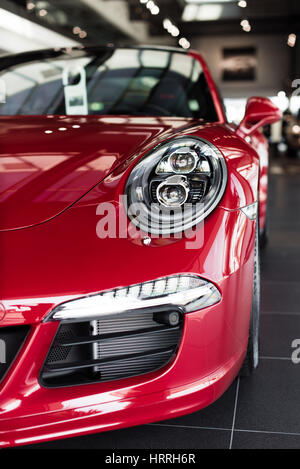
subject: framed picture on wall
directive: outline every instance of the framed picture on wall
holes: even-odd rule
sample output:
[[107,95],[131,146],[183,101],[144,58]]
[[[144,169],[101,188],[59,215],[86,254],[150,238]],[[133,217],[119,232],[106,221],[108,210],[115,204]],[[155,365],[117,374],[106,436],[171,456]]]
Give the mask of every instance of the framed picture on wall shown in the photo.
[[224,48],[222,52],[223,52],[222,70],[222,80],[227,82],[230,81],[254,81],[256,78],[257,63],[256,48],[254,47],[240,47],[238,48]]

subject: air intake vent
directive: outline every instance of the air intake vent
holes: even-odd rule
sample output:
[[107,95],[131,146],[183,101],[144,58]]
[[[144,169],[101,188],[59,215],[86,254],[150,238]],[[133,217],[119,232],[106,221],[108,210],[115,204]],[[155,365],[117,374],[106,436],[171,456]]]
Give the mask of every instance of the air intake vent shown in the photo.
[[124,313],[113,316],[106,316],[101,319],[90,322],[69,322],[61,325],[50,350],[42,371],[41,378],[42,384],[49,387],[69,386],[94,382],[101,382],[131,377],[151,372],[160,368],[167,364],[176,353],[181,336],[183,321],[183,316],[180,310],[168,310],[160,308],[152,311],[137,311]]
[[3,379],[6,373],[13,362],[19,350],[23,344],[28,333],[31,327],[28,326],[16,326],[12,327],[4,327],[0,328],[0,381]]

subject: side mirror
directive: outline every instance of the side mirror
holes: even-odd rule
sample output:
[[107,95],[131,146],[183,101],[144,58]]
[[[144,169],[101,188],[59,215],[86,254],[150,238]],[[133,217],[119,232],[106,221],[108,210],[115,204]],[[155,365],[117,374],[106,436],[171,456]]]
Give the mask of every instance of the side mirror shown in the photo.
[[244,117],[237,129],[237,134],[241,137],[249,136],[253,134],[257,129],[266,125],[274,123],[282,119],[282,113],[278,108],[270,99],[262,97],[252,97],[248,99],[247,103]]

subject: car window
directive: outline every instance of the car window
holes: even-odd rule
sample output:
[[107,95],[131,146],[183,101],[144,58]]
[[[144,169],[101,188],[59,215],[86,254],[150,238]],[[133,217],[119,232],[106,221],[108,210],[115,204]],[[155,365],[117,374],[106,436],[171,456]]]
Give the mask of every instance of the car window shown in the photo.
[[188,55],[170,51],[135,49],[116,49],[109,54],[81,52],[82,56],[76,58],[64,55],[52,59],[42,57],[38,60],[13,65],[0,73],[2,87],[5,91],[0,108],[0,115],[41,115],[45,114],[72,115],[100,114],[111,115],[130,115],[171,116],[201,118],[207,121],[217,121],[217,115],[205,76],[199,62]]

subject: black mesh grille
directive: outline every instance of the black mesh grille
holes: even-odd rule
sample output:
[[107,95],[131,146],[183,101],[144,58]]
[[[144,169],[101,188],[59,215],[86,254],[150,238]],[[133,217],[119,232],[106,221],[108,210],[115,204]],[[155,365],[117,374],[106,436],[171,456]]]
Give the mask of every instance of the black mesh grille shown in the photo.
[[[71,347],[55,346],[53,347],[52,347],[48,356],[48,363],[55,362],[57,362],[65,360],[68,356],[71,350]],[[66,339],[70,339],[74,337],[74,334],[71,327],[66,326],[63,330],[62,328],[57,335],[57,341],[63,340]]]
[[159,311],[146,312],[142,311],[125,313],[121,315],[106,317],[91,322],[62,324],[59,329],[48,355],[41,374],[42,385],[55,387],[82,384],[99,381],[101,382],[136,376],[156,370],[167,364],[175,354],[181,337],[183,322],[183,318],[180,311],[178,311],[179,323],[171,327],[167,322],[169,311]]
[[30,326],[16,326],[12,327],[1,327],[0,330],[0,381],[3,379],[9,368],[13,362],[27,335],[30,329]]

